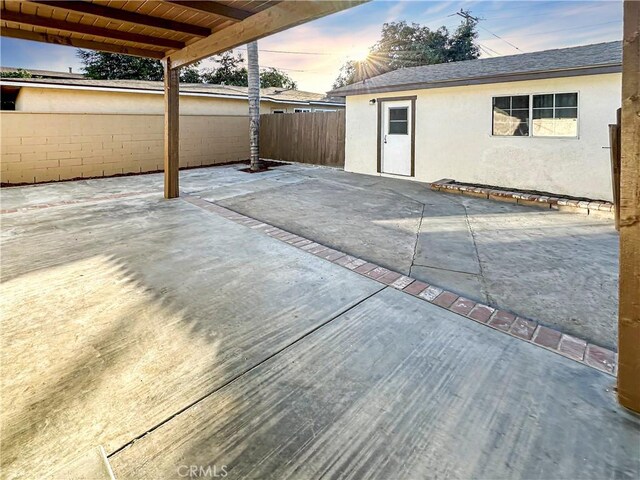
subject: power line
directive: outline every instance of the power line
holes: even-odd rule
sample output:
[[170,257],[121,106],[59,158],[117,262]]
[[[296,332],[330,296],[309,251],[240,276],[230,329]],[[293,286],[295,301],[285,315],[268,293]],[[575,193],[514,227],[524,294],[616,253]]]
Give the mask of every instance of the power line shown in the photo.
[[490,57],[494,57],[494,55],[492,54],[487,50],[480,44],[478,44],[479,49]]
[[458,15],[466,20],[467,24],[471,21],[474,21],[478,26],[492,35],[497,38],[503,41],[517,50],[524,53],[522,50],[512,43],[504,39],[496,34],[481,26],[479,23],[481,19],[480,18],[471,16],[471,15],[462,9],[458,12],[456,12],[450,16]]
[[512,43],[494,33],[485,28],[480,25],[478,25],[478,26],[492,35],[497,38],[503,41],[512,47],[521,52],[524,53],[523,50],[522,50]]
[[502,55],[501,53],[485,45],[478,43],[479,46],[485,49],[490,51],[491,52],[496,54],[497,55]]

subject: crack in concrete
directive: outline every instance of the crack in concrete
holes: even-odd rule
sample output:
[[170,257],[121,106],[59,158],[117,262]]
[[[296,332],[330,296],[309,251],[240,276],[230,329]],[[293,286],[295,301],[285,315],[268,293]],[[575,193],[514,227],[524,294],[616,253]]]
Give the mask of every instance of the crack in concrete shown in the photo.
[[412,274],[412,269],[415,263],[420,234],[426,208],[426,204],[422,203],[422,210],[418,227],[416,235],[416,240],[414,245],[414,249],[411,263],[408,274],[410,277]]
[[492,305],[496,305],[495,301],[490,294],[489,290],[487,286],[486,281],[484,274],[484,269],[482,261],[480,257],[475,234],[470,222],[469,217],[467,206],[465,202],[460,202],[460,205],[463,207],[465,215],[465,221],[469,232],[472,238],[473,245],[478,263],[480,274],[479,272],[480,281],[485,298],[485,303]]
[[445,271],[449,272],[475,276],[479,276],[479,273],[475,272],[471,272],[452,269],[425,264],[415,263],[414,261],[413,266],[423,267],[438,270]]

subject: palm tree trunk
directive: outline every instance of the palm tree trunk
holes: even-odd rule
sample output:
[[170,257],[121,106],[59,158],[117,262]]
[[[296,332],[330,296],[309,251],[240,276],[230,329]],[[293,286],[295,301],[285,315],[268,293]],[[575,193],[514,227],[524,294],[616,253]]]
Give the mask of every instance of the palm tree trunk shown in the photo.
[[260,84],[258,54],[258,43],[255,41],[247,44],[248,74],[248,91],[250,124],[250,167],[252,171],[257,171],[263,169],[263,164],[259,156],[259,139],[260,117],[259,107],[260,103]]

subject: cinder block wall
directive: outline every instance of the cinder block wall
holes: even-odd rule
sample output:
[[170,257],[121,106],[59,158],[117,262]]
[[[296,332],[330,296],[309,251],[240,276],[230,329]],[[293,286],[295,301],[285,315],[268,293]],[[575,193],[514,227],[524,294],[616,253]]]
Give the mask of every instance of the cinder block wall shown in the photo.
[[[98,177],[126,173],[139,173],[163,169],[163,115],[1,112],[0,117],[0,180],[4,183],[34,183],[79,178]],[[205,166],[245,159],[249,157],[248,129],[249,120],[247,116],[211,116],[185,115],[180,118],[180,167]]]

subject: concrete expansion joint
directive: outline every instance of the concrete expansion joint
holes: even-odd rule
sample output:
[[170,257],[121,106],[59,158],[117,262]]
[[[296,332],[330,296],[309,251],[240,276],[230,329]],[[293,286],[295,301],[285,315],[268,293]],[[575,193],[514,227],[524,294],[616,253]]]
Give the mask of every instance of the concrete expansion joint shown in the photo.
[[427,284],[416,279],[334,249],[298,235],[239,213],[217,204],[202,199],[195,196],[183,195],[182,199],[209,212],[217,214],[236,223],[260,232],[273,238],[383,284],[385,286],[371,295],[375,295],[387,287],[391,287],[468,319],[533,345],[550,351],[613,376],[617,374],[617,354],[613,351],[579,338],[545,326],[511,312],[463,297],[434,285]]
[[419,239],[421,232],[422,225],[426,206],[423,202],[422,209],[419,224],[417,229],[416,236],[411,264],[409,268],[409,277],[412,273],[412,269],[414,266],[416,260],[416,256],[418,247]]
[[471,236],[476,258],[478,264],[480,281],[482,288],[483,293],[486,300],[488,304],[494,304],[496,303],[493,299],[490,294],[490,290],[486,283],[486,279],[484,273],[484,268],[482,260],[479,253],[479,248],[478,250],[476,235],[472,227],[469,217],[467,205],[463,202],[460,203],[464,211],[465,215],[465,221],[468,231]]

